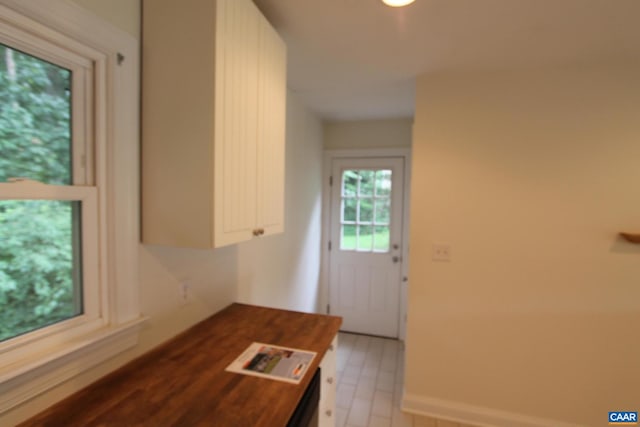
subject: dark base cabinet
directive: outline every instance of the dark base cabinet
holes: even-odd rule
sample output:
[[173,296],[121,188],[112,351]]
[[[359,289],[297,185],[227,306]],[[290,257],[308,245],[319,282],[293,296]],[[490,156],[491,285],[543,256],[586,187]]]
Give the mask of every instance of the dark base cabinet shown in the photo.
[[318,368],[299,403],[294,413],[288,423],[286,427],[317,427],[319,422],[318,413],[320,395],[321,373],[321,369]]

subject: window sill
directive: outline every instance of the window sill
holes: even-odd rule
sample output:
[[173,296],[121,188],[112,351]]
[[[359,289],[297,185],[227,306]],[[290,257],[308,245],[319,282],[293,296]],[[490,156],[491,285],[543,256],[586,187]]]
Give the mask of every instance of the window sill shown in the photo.
[[38,354],[22,363],[8,366],[0,370],[0,414],[97,365],[136,345],[138,341],[140,327],[146,320],[145,316],[116,327],[106,327],[96,332],[78,339],[68,344],[42,354]]

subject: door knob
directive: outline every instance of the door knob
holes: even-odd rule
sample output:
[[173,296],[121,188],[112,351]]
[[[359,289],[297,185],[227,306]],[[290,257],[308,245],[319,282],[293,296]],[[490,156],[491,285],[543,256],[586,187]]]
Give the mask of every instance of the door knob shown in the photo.
[[393,256],[392,259],[393,263],[398,263],[401,259],[401,257],[397,256]]

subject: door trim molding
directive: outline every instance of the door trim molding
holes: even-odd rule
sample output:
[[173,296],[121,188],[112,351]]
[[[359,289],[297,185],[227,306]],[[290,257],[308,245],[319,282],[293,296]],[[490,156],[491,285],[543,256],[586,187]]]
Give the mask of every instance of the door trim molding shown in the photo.
[[[324,151],[323,166],[322,197],[322,251],[320,277],[320,312],[325,313],[330,300],[329,295],[329,251],[331,208],[331,187],[329,183],[332,171],[332,162],[337,159],[361,158],[399,157],[404,159],[403,219],[402,236],[402,251],[401,255],[403,260],[401,272],[401,277],[408,277],[409,219],[409,212],[411,165],[411,148],[378,148],[376,149],[336,149]],[[407,295],[408,282],[401,281],[401,287],[398,338],[404,342],[406,335]]]

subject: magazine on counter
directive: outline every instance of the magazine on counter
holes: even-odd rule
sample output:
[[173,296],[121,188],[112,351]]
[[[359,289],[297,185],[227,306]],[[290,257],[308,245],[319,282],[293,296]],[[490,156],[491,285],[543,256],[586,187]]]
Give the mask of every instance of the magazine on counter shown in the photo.
[[226,371],[231,372],[267,378],[297,384],[301,381],[315,357],[317,353],[309,351],[301,350],[254,342],[238,357],[226,368]]

